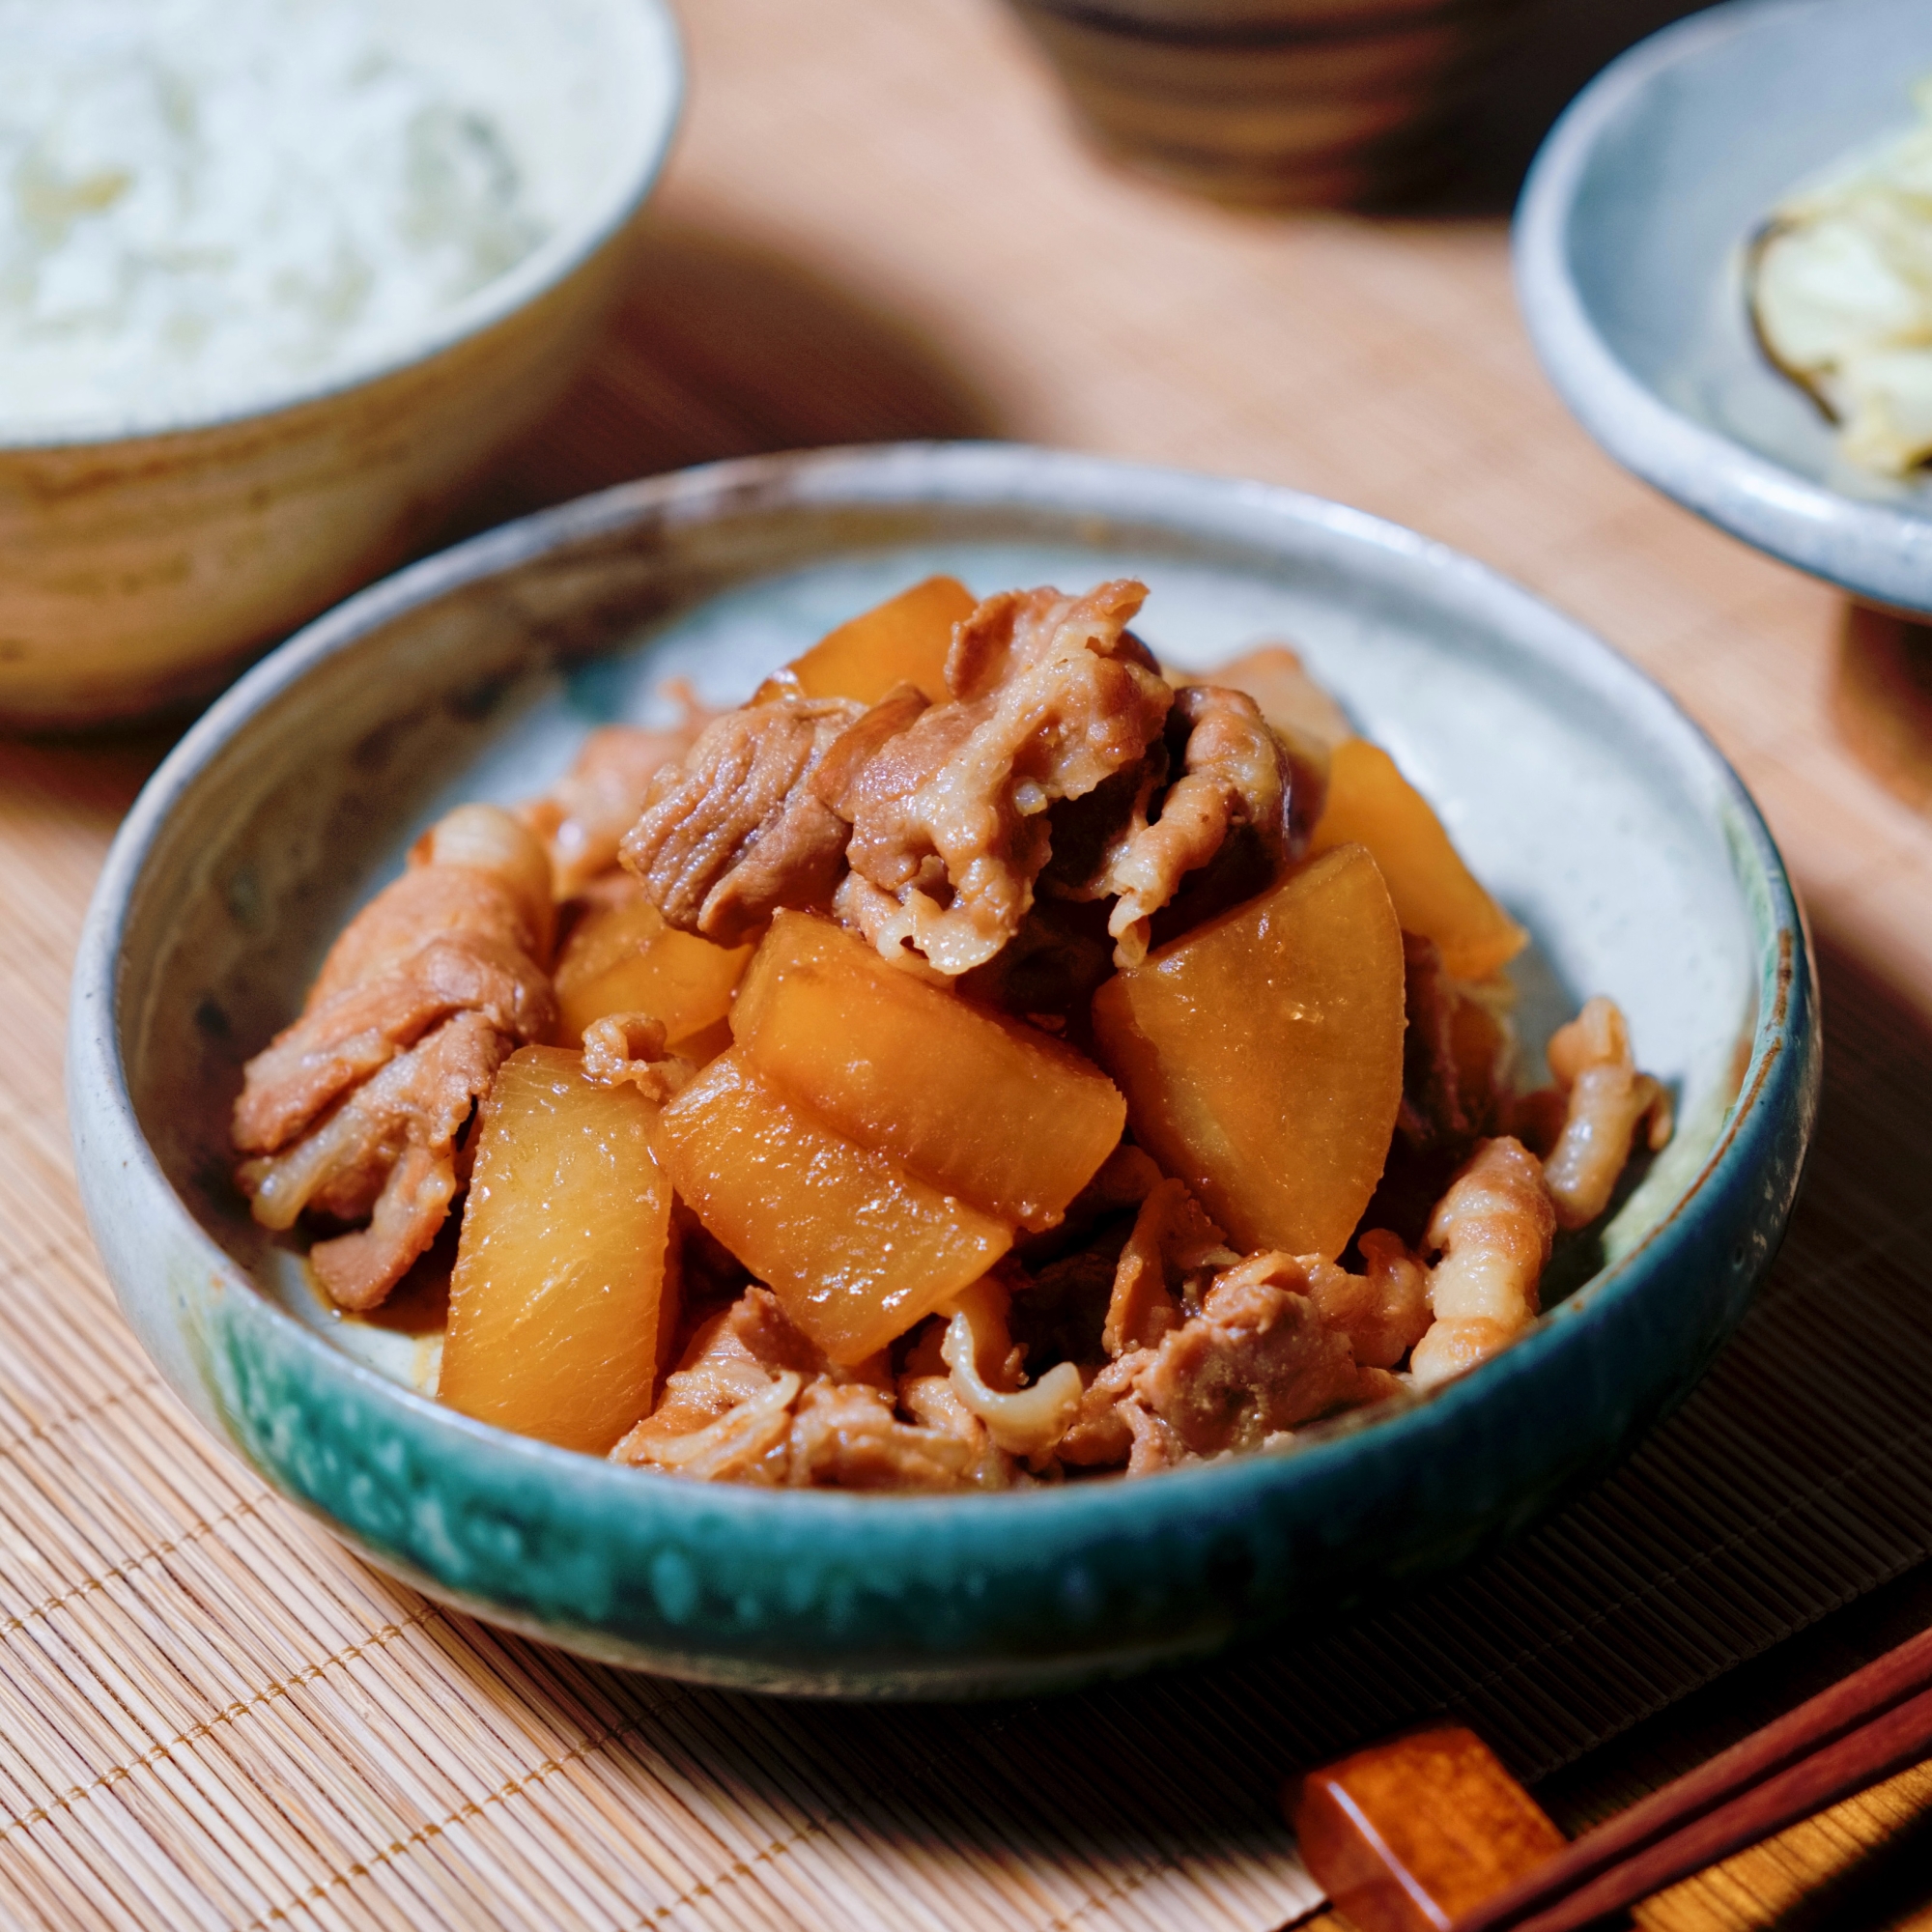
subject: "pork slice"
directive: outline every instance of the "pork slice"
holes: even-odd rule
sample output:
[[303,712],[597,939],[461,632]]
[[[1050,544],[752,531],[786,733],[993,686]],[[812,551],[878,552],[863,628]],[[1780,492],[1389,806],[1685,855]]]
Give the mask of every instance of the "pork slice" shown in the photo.
[[706,728],[679,767],[660,773],[640,816],[622,840],[621,857],[668,923],[726,945],[739,943],[762,927],[779,906],[811,910],[829,905],[843,861],[849,827],[813,788],[813,772],[838,739],[864,715],[864,707],[844,699],[810,699],[787,694],[727,714]]

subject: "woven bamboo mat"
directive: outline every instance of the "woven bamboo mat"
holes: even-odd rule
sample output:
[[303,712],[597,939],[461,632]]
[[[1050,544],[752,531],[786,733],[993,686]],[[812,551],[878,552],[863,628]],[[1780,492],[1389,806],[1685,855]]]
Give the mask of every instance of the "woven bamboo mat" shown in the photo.
[[980,0],[694,0],[695,109],[629,303],[581,389],[469,513],[473,524],[628,474],[752,448],[915,434],[1004,434],[1267,477],[1351,499],[1458,543],[1546,590],[1671,684],[1741,764],[1791,856],[1822,941],[1829,1082],[1814,1168],[1770,1293],[1692,1401],[1602,1491],[1495,1561],[1378,1619],[1195,1671],[1069,1700],[954,1711],[781,1704],[682,1688],[584,1664],[438,1609],[351,1559],[199,1434],[150,1373],[104,1290],[73,1193],[59,1090],[60,1033],[71,947],[104,844],[165,738],[0,747],[0,1923],[102,1925],[1052,1927],[1268,1932],[1313,1904],[1271,1803],[1287,1766],[1425,1711],[1462,1710],[1530,1777],[1545,1775],[1932,1551],[1932,1339],[1922,1250],[1932,1212],[1932,828],[1866,780],[1826,724],[1843,647],[1837,601],[1651,497],[1598,457],[1545,390],[1515,324],[1498,220],[1262,219],[1222,214],[1106,174],[1065,140],[1054,97],[1003,16]]

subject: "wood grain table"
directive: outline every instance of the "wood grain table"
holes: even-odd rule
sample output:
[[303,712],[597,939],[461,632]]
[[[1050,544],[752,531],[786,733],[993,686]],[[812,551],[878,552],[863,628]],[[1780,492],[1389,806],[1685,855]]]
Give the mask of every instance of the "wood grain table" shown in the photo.
[[[1932,1314],[1932,824],[1846,749],[1884,741],[1898,794],[1913,790],[1894,637],[1851,623],[1841,598],[1714,532],[1615,469],[1574,426],[1537,371],[1514,311],[1499,198],[1552,99],[1657,13],[1551,6],[1496,80],[1430,209],[1374,215],[1229,213],[1110,171],[1071,139],[1051,81],[993,0],[687,0],[692,107],[620,314],[568,403],[475,497],[452,533],[639,473],[759,449],[923,436],[1016,438],[1288,484],[1361,505],[1471,552],[1584,619],[1676,694],[1738,766],[1765,809],[1804,892],[1824,964],[1830,1091],[1803,1219],[1802,1292],[1822,1299],[1883,1275],[1894,1321]],[[759,1816],[764,1849],[733,1850],[717,1825],[658,1889],[623,1888],[621,1814],[639,1817],[654,1695],[493,1640],[365,1573],[188,1435],[140,1365],[104,1296],[74,1197],[59,1089],[67,970],[85,900],[113,827],[171,737],[156,730],[0,747],[0,1921],[29,1923],[538,1923],[537,1853],[489,1839],[532,1794],[606,1776],[620,1796],[569,1827],[548,1894],[553,1923],[825,1923],[824,1892],[774,1890],[761,1875],[834,1831]],[[1660,1929],[1932,1925],[1932,1769],[1920,1769],[1652,1902],[1638,1916]],[[1932,1616],[1932,1579],[1914,1570],[1547,1776],[1541,1795],[1571,1830],[1635,1796]],[[247,1741],[262,1712],[359,1738],[368,1764],[407,1715],[377,1653],[423,1672],[425,1706],[482,1712],[443,1797],[384,1791],[358,1813],[295,1746]],[[983,1866],[1006,1873],[975,1923],[1261,1925],[1236,1881],[1163,1892],[1175,1858],[1102,1882],[1091,1845],[1053,1858],[1086,1873],[1062,1903],[992,1845]],[[183,1609],[153,1609],[195,1548],[242,1549],[239,1564],[274,1564],[309,1662],[194,1676],[186,1632],[220,1622],[209,1585]],[[85,1443],[105,1494],[162,1442],[171,1500],[80,1538],[71,1484]],[[725,1788],[735,1759],[699,1731],[649,1792]],[[867,1923],[954,1923],[912,1890],[867,1907]],[[54,1475],[18,1473],[56,1443],[69,1459]]]

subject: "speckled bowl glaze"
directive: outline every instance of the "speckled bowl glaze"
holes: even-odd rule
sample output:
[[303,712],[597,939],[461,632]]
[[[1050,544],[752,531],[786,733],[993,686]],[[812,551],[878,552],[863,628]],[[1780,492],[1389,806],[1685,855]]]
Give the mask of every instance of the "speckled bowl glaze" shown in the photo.
[[[185,737],[137,802],[106,863],[76,962],[68,1082],[87,1210],[122,1302],[166,1379],[234,1450],[371,1560],[445,1601],[580,1651],[690,1678],[797,1692],[918,1696],[1033,1691],[1202,1653],[1286,1617],[1362,1603],[1491,1545],[1605,1466],[1689,1387],[1742,1312],[1783,1230],[1814,1112],[1819,1049],[1805,940],[1778,855],[1736,777],[1660,691],[1581,628],[1463,556],[1359,513],[1279,490],[1007,446],[908,446],[753,460],[635,484],[504,527],[364,591],[258,665]],[[479,1426],[413,1391],[424,1345],[324,1311],[296,1258],[258,1231],[227,1182],[226,1116],[243,1059],[290,1015],[343,917],[396,868],[412,836],[453,800],[526,796],[561,769],[591,722],[650,716],[668,674],[726,702],[838,619],[939,568],[980,588],[1139,572],[1153,588],[1143,630],[1176,663],[1208,665],[1264,639],[1287,637],[1441,806],[1458,840],[1536,939],[1519,971],[1525,1034],[1536,1040],[1589,989],[1610,989],[1630,1013],[1642,1060],[1675,1086],[1682,1126],[1576,1273],[1588,1276],[1514,1350],[1432,1397],[1305,1432],[1290,1453],[1013,1494],[923,1499],[699,1486],[611,1465]]]
[[683,85],[679,42],[667,0],[416,0],[396,24],[442,52],[471,93],[523,130],[528,190],[555,226],[534,252],[381,356],[320,380],[262,379],[219,410],[184,412],[147,404],[119,418],[83,417],[56,431],[0,423],[0,726],[68,726],[142,715],[211,694],[263,648],[427,542],[485,465],[537,419],[574,375],[621,287],[626,236],[668,149]]
[[1911,611],[1932,612],[1932,480],[1875,477],[1838,458],[1830,427],[1804,394],[1772,369],[1753,341],[1743,291],[1743,247],[1785,191],[1848,152],[1913,125],[1909,87],[1932,68],[1932,11],[1919,0],[1734,0],[1662,31],[1606,68],[1561,117],[1533,164],[1515,221],[1516,272],[1522,314],[1546,371],[1585,428],[1616,460],[1685,505],[1756,547],[1861,596]]

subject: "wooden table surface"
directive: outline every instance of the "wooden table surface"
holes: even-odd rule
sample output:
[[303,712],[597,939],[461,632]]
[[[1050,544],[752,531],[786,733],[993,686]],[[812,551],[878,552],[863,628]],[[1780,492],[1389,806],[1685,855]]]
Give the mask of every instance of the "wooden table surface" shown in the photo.
[[[1543,41],[1516,58],[1434,212],[1380,216],[1232,213],[1132,180],[1093,159],[1069,134],[1053,85],[994,0],[686,0],[693,84],[688,125],[639,251],[634,289],[580,387],[465,511],[464,528],[639,473],[757,449],[909,437],[992,436],[1068,446],[1293,485],[1368,508],[1470,551],[1582,618],[1672,690],[1731,757],[1764,807],[1804,893],[1825,963],[1828,1051],[1932,1072],[1932,823],[1873,781],[1832,721],[1859,691],[1860,648],[1842,598],[1711,530],[1615,469],[1574,425],[1539,373],[1516,316],[1498,200],[1551,93],[1614,46],[1581,7],[1546,15]],[[0,1064],[0,1206],[30,1194],[77,1226],[58,1090],[67,968],[88,888],[119,816],[169,739],[153,731],[0,747],[0,977],[11,1050]],[[1642,1922],[1682,1932],[1710,1928],[1932,1924],[1932,1773],[1921,1769],[1647,1905]],[[1543,1796],[1574,1830],[1932,1617],[1932,1584],[1915,1574],[1559,1774]],[[1894,1203],[1881,1237],[1855,1189],[1821,1211],[1842,1212],[1853,1261],[1868,1236],[1923,1282],[1928,1199]],[[1898,1172],[1924,1174],[1932,1143],[1924,1088],[1910,1081],[1877,1128]]]

